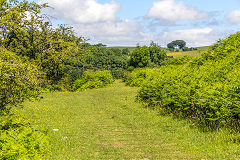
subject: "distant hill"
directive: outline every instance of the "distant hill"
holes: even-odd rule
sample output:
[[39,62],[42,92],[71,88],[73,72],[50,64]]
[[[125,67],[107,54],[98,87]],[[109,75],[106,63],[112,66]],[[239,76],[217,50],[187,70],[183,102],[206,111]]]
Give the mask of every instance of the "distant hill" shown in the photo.
[[210,48],[212,46],[204,46],[202,47],[195,47],[199,50],[204,50],[204,51]]
[[168,56],[178,57],[185,56],[195,57],[199,56],[205,52],[207,52],[205,51],[211,47],[212,46],[204,46],[202,47],[197,47],[196,46],[197,50],[189,51],[172,52],[167,53]]
[[[168,52],[167,54],[168,56],[179,57],[187,55],[187,56],[194,57],[199,56],[204,53],[207,49],[211,47],[212,46],[204,46],[202,47],[195,47],[198,49],[193,51],[188,51],[172,52]],[[131,51],[132,51],[137,47],[125,46],[116,46],[112,47],[108,47],[111,48],[117,48],[121,50],[127,48]],[[163,48],[166,49],[168,48]]]
[[117,48],[121,50],[127,48],[131,51],[132,51],[137,47],[124,46],[116,46],[112,47],[108,47],[111,48]]

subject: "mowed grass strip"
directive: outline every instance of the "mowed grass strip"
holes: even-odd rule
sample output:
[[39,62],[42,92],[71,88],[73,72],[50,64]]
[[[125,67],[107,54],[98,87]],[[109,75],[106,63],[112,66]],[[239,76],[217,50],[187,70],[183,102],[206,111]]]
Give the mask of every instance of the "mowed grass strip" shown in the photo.
[[36,120],[35,124],[43,128],[47,128],[51,140],[52,150],[52,154],[47,157],[47,159],[68,160],[119,160],[123,159],[130,160],[152,160],[195,159],[193,160],[202,159],[240,159],[239,145],[231,142],[229,134],[223,131],[203,133],[185,121],[157,115],[155,112],[145,108],[135,101],[135,96],[138,88],[125,87],[123,83],[116,81],[111,87],[86,91],[78,93],[57,93],[44,95],[42,101],[31,103],[27,103],[24,113]]

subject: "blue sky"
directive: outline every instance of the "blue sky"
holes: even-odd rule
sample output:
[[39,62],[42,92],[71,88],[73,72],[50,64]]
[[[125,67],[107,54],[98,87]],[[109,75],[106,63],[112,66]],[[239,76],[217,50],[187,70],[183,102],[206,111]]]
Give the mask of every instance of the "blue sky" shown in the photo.
[[240,0],[39,0],[38,3],[47,3],[55,9],[44,10],[44,12],[56,18],[52,19],[53,24],[64,23],[71,25],[79,36],[82,36],[90,39],[89,43],[103,43],[109,46],[134,46],[139,43],[141,45],[149,44],[151,40],[163,46],[172,41],[177,39],[181,39],[186,41],[189,47],[210,45],[220,38],[224,38],[230,34],[237,32],[240,26]]

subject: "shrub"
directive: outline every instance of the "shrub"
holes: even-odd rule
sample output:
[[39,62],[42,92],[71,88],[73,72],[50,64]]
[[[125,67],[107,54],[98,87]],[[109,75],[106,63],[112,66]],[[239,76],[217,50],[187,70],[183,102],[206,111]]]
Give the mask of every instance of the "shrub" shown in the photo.
[[125,79],[126,85],[139,87],[150,77],[154,70],[155,69],[151,69],[145,68],[143,69],[136,69],[127,75],[126,75]]
[[179,65],[184,64],[188,62],[190,61],[188,60],[192,59],[188,56],[183,56],[181,57],[169,59],[166,61],[166,64],[171,65]]
[[22,118],[17,117],[11,112],[11,108],[19,105],[26,100],[29,99],[37,98],[39,94],[38,88],[41,81],[41,75],[35,65],[28,62],[22,60],[17,56],[14,53],[10,52],[3,48],[0,48],[0,159],[40,159],[42,154],[48,149],[48,143],[47,136],[33,127],[27,122]]
[[6,49],[0,48],[0,110],[2,110],[6,109],[6,106],[14,106],[19,104],[23,102],[24,100],[29,99],[36,98],[39,94],[38,89],[40,82],[40,74],[36,66],[28,62],[24,62],[18,57],[15,54],[8,51]]
[[191,50],[187,47],[184,47],[183,46],[182,51],[188,51]]
[[167,58],[166,54],[166,51],[164,50],[158,45],[152,42],[149,47],[147,46],[137,46],[136,49],[134,49],[130,55],[130,62],[129,60],[130,66],[136,67],[134,68],[141,67],[139,68],[148,67],[158,66]]
[[116,69],[118,70],[111,70],[111,73],[114,79],[119,79],[124,78],[125,71],[121,69]]
[[0,132],[0,159],[5,160],[27,159],[29,159],[38,160],[43,158],[43,153],[45,153],[49,152],[49,141],[47,136],[36,128],[32,127],[26,120],[21,117],[5,116],[1,115]]
[[95,71],[89,70],[84,72],[82,78],[75,81],[73,85],[73,90],[76,91],[81,91],[89,89],[105,87],[106,86],[114,81],[112,76],[110,72],[111,71]]

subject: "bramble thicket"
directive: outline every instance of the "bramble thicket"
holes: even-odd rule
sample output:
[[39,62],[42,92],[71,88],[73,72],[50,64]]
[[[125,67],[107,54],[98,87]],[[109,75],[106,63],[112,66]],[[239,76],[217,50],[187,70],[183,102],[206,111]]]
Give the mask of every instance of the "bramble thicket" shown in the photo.
[[[182,117],[189,118],[206,129],[208,128],[229,127],[233,129],[239,129],[240,121],[240,95],[239,97],[240,89],[240,74],[239,69],[240,65],[239,61],[240,55],[240,33],[236,33],[224,40],[220,40],[215,44],[205,53],[201,56],[184,65],[169,65],[155,69],[136,70],[131,73],[126,80],[127,84],[139,86],[138,81],[144,81],[138,93],[137,98],[149,106],[160,109],[163,113],[170,113]],[[147,77],[144,75],[150,75]]]

